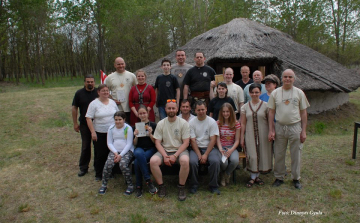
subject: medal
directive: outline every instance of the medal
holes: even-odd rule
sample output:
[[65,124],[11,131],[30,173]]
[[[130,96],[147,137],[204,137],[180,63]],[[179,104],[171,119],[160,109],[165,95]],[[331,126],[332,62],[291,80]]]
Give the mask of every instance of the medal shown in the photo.
[[120,85],[121,88],[125,86],[124,85],[122,82]]
[[181,78],[183,75],[184,74],[180,73],[177,75]]
[[284,103],[287,105],[291,102],[287,99]]

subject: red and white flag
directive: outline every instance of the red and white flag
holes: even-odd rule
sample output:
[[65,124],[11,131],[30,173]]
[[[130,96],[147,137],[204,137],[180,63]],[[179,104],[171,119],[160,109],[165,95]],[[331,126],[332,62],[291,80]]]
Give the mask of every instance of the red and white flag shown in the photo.
[[101,75],[101,84],[105,84],[106,83],[105,80],[107,77],[107,75],[101,70],[100,69]]

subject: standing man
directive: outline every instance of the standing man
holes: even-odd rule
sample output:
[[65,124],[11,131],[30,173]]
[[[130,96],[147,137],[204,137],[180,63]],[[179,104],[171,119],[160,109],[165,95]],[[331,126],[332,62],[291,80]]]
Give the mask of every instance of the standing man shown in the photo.
[[[263,78],[261,71],[257,70],[253,72],[253,83],[257,83],[261,85],[261,94],[266,93],[266,91],[265,84],[263,84],[261,83]],[[249,88],[251,84],[248,84],[244,89],[244,103],[246,103],[251,100],[251,98],[249,92]]]
[[194,113],[194,105],[196,101],[200,100],[205,102],[207,107],[209,102],[210,84],[211,81],[215,80],[216,71],[210,67],[205,64],[205,55],[201,52],[197,52],[194,59],[197,65],[189,69],[185,77],[184,82],[183,98],[188,100],[189,89],[192,97],[191,104],[191,108]]
[[194,118],[196,117],[190,113],[191,107],[190,109],[190,104],[189,100],[185,99],[184,98],[181,102],[180,109],[181,113],[177,116],[187,121],[188,122],[189,122]]
[[186,198],[185,185],[189,172],[189,153],[187,149],[189,142],[190,133],[189,124],[183,119],[177,117],[176,114],[178,110],[177,104],[175,100],[168,100],[165,108],[167,113],[167,117],[161,120],[157,125],[154,136],[155,140],[155,145],[158,151],[158,152],[153,155],[150,160],[150,166],[152,174],[159,186],[158,197],[166,197],[166,188],[163,182],[162,173],[160,167],[160,165],[164,164],[168,166],[171,166],[176,163],[180,164],[178,192],[178,199],[183,202]]
[[[293,85],[295,78],[295,73],[290,69],[288,69],[283,72],[282,76],[283,86],[274,90],[271,94],[268,102],[269,114],[269,136],[268,134],[269,141],[274,140],[274,155],[275,159],[274,168],[274,174],[276,179],[272,186],[277,187],[284,183],[284,179],[286,172],[285,161],[286,149],[289,144],[291,157],[291,170],[293,182],[296,189],[301,189],[300,178],[300,171],[301,151],[306,138],[307,117],[307,113],[306,109],[310,106],[306,97],[303,91]],[[274,115],[277,122],[274,125]]]
[[[72,112],[73,126],[75,131],[78,132],[80,131],[82,142],[81,153],[80,157],[79,164],[80,171],[78,172],[78,176],[81,177],[85,175],[88,171],[89,165],[91,158],[91,133],[87,125],[85,116],[89,105],[91,101],[92,101],[99,96],[95,87],[95,81],[94,76],[90,75],[86,75],[84,81],[84,87],[76,92],[72,104]],[[80,110],[80,114],[79,119],[80,125],[78,124],[77,119],[78,113],[78,109]]]
[[131,111],[128,102],[130,89],[137,84],[136,76],[130,72],[125,70],[126,65],[124,59],[120,57],[115,58],[114,66],[116,71],[110,74],[106,79],[106,84],[111,92],[111,97],[116,103],[118,105],[119,111],[124,111],[126,115],[126,122],[130,124],[130,115]]
[[[236,112],[236,116],[238,120],[240,117],[240,109],[244,103],[244,92],[242,88],[238,85],[234,83],[233,82],[234,73],[233,69],[229,67],[230,68],[226,68],[224,74],[223,74],[225,82],[227,86],[227,96],[233,99],[234,102],[236,107],[234,109]],[[210,100],[216,97],[216,87],[214,90],[215,85],[215,81],[211,81],[210,94]]]
[[190,121],[190,130],[191,144],[192,150],[190,150],[190,169],[191,173],[190,178],[190,193],[195,194],[199,186],[198,177],[198,172],[199,164],[204,164],[209,163],[208,172],[210,176],[209,188],[211,192],[220,195],[219,187],[218,182],[218,177],[220,172],[221,154],[217,148],[214,148],[217,138],[219,135],[219,129],[216,121],[212,118],[206,115],[207,109],[205,103],[202,101],[197,101],[195,105],[195,109],[197,117]]
[[182,101],[183,97],[183,92],[184,84],[183,82],[186,74],[189,69],[193,67],[192,65],[185,63],[186,59],[186,54],[184,50],[180,49],[179,48],[176,52],[176,59],[177,63],[171,67],[171,74],[175,75],[178,81],[180,88],[180,102]]
[[234,84],[237,84],[238,85],[243,89],[248,85],[254,82],[253,81],[249,76],[250,74],[250,68],[247,66],[242,66],[240,72],[242,76],[242,79],[241,79]]

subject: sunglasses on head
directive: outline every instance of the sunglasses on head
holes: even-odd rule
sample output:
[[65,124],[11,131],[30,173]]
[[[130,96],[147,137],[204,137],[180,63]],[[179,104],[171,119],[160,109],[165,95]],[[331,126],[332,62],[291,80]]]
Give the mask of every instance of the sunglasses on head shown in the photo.
[[172,102],[176,103],[176,100],[174,99],[167,99],[167,103]]

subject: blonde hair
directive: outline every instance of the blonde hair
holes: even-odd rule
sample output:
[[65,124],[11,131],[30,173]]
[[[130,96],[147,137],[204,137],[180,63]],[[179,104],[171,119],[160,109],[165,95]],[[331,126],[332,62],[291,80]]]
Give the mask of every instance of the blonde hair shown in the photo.
[[147,75],[145,71],[141,69],[140,69],[136,71],[136,78],[139,72],[140,73],[144,73],[146,79],[147,77]]
[[225,123],[225,119],[222,114],[224,108],[226,107],[228,108],[230,112],[229,123],[228,125],[231,130],[235,129],[236,122],[236,118],[234,110],[231,104],[229,103],[224,103],[221,107],[219,113],[218,122],[219,120],[219,125],[220,127],[224,125]]

